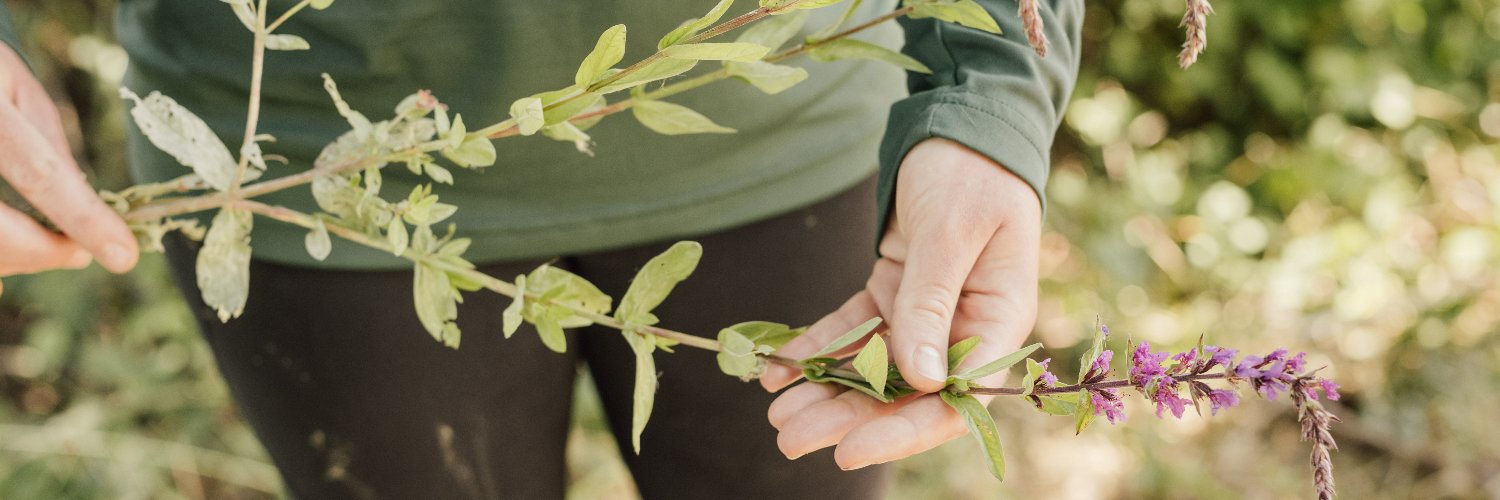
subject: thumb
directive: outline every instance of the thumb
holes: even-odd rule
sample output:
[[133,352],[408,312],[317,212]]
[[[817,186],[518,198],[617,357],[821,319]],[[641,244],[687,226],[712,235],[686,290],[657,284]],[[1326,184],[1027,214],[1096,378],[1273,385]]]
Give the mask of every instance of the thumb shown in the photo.
[[975,227],[958,224],[939,224],[939,227],[913,227],[902,279],[893,304],[891,339],[894,359],[904,379],[913,387],[924,392],[934,392],[944,387],[948,373],[947,350],[958,301],[966,281],[984,247],[988,235],[978,235]]

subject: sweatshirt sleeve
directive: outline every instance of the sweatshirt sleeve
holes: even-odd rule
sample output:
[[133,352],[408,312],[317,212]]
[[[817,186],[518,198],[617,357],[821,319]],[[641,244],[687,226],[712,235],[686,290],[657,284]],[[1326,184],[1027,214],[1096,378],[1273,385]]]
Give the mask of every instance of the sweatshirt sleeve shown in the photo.
[[1050,168],[1049,152],[1078,73],[1080,36],[1084,7],[1083,0],[1037,0],[1049,44],[1047,57],[1039,57],[1028,43],[1018,14],[1018,0],[977,0],[1002,27],[1003,36],[933,19],[899,19],[905,34],[904,52],[930,67],[932,74],[909,73],[908,84],[910,96],[893,104],[879,154],[879,220],[882,233],[894,208],[897,171],[907,152],[918,143],[931,137],[953,140],[989,158],[1016,174],[1033,188],[1045,206],[1044,188]]
[[0,42],[9,46],[19,55],[21,52],[19,36],[9,12],[8,8],[3,0],[0,0]]

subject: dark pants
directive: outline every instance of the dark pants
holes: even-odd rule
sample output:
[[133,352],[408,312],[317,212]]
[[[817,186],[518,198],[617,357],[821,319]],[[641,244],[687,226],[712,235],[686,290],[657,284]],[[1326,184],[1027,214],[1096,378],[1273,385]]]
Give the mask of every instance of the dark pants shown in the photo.
[[[488,292],[466,294],[458,321],[464,333],[461,349],[451,350],[434,341],[422,330],[412,309],[411,272],[338,272],[253,263],[249,302],[243,317],[222,325],[197,297],[192,249],[179,239],[168,249],[176,277],[187,294],[237,404],[282,473],[291,494],[300,499],[375,498],[402,499],[563,498],[567,480],[564,454],[574,377],[580,360],[590,368],[613,432],[642,495],[647,498],[873,498],[884,488],[879,466],[848,472],[838,470],[828,449],[790,462],[776,448],[776,434],[764,415],[773,395],[719,372],[712,353],[689,348],[656,355],[661,385],[639,457],[629,448],[634,357],[618,331],[593,326],[569,333],[569,353],[548,352],[528,325],[508,341],[501,334],[501,313],[511,299]],[[874,214],[873,181],[831,199],[770,220],[698,238],[706,250],[698,271],[655,311],[664,326],[709,337],[727,325],[753,319],[810,325],[861,288],[873,262]],[[613,297],[621,297],[638,267],[672,243],[664,242],[619,251],[561,257],[554,264],[584,276]],[[529,271],[543,261],[485,264],[480,270],[505,280]]]

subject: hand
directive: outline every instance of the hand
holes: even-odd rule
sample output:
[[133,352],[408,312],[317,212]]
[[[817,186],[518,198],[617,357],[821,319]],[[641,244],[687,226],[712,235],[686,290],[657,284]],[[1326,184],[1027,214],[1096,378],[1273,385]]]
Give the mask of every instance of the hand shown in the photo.
[[[1032,187],[988,158],[953,142],[932,138],[915,146],[904,159],[898,177],[894,215],[880,246],[883,258],[877,262],[865,288],[836,311],[811,326],[805,334],[782,347],[779,354],[797,359],[809,356],[841,334],[876,315],[888,320],[890,351],[904,379],[920,392],[888,404],[832,384],[803,384],[785,392],[769,407],[768,418],[780,432],[777,444],[790,459],[836,444],[835,459],[841,468],[852,469],[912,456],[967,433],[962,418],[932,393],[946,387],[948,345],[976,335],[984,339],[959,369],[982,365],[1018,348],[1035,323],[1040,225],[1040,202]],[[797,370],[775,364],[760,380],[768,391],[777,391],[798,379]],[[1003,373],[980,382],[986,385],[1000,385]]]
[[0,277],[61,268],[82,268],[96,257],[108,270],[119,273],[131,270],[138,258],[135,238],[119,216],[99,198],[73,160],[56,110],[45,91],[16,53],[0,43],[0,175],[21,195],[60,228],[63,235],[48,231],[17,209],[0,204]]

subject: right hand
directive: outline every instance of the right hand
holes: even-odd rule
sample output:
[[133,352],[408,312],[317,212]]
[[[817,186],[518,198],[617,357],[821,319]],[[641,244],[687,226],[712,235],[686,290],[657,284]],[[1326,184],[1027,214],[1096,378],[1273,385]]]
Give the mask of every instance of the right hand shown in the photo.
[[0,204],[0,277],[66,268],[83,268],[96,258],[106,269],[116,273],[128,272],[138,261],[138,248],[135,238],[119,215],[100,199],[72,158],[57,111],[46,92],[17,54],[7,45],[0,43],[0,176],[60,229],[62,234],[51,232],[15,208]]

